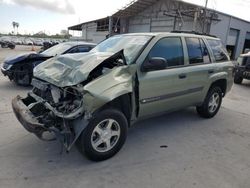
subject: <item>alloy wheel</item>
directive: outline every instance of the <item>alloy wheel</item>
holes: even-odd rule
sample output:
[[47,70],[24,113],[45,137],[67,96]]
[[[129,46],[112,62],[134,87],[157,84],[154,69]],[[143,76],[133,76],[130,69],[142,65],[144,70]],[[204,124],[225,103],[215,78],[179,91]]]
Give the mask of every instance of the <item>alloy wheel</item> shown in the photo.
[[119,123],[113,119],[106,119],[102,121],[94,128],[94,129],[91,136],[91,144],[94,150],[95,150],[99,152],[105,152],[109,151],[115,146],[118,141],[120,137],[121,132]]

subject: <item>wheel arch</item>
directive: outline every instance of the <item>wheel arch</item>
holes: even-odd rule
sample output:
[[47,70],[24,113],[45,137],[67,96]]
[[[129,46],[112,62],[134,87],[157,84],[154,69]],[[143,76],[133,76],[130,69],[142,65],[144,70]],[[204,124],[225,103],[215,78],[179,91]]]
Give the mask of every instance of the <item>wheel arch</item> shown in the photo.
[[106,109],[111,108],[116,109],[122,112],[125,116],[127,120],[129,126],[130,126],[130,122],[132,113],[132,93],[127,93],[122,95],[121,95],[105,104],[100,108],[93,113],[93,115],[97,114],[97,113]]
[[210,90],[212,88],[217,86],[221,88],[222,92],[222,96],[224,97],[226,93],[227,89],[227,80],[224,78],[220,79],[219,79],[213,82],[212,83],[209,89]]

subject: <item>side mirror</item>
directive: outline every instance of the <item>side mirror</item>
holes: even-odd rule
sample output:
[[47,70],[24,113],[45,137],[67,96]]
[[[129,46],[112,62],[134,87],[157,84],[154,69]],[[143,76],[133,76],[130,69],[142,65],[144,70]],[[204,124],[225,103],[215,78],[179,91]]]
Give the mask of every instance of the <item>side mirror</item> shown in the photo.
[[154,57],[144,62],[141,68],[141,71],[144,72],[148,72],[152,71],[161,70],[165,69],[167,66],[167,60],[164,58],[158,57]]

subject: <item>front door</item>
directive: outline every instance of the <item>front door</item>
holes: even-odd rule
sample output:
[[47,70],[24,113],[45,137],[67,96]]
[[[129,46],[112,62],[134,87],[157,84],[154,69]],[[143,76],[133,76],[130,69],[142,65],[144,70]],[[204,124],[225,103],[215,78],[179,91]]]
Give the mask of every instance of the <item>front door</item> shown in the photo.
[[140,104],[139,115],[140,117],[154,114],[159,113],[170,110],[178,109],[186,104],[186,95],[189,91],[187,80],[187,75],[188,67],[184,67],[184,53],[183,49],[182,40],[180,37],[167,37],[161,39],[153,46],[148,55],[145,61],[147,61],[150,59],[159,57],[167,59],[167,66],[165,69],[161,70],[152,71],[144,73],[140,72],[138,73],[139,87],[139,100]]

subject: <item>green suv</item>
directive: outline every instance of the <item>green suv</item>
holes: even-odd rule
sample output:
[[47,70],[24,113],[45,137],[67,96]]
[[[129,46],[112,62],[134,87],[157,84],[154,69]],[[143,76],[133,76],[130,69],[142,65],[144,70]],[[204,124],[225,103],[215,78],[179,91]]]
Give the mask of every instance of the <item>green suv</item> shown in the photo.
[[117,35],[105,40],[88,53],[64,55],[50,59],[37,66],[34,71],[33,88],[25,99],[17,96],[12,102],[13,110],[23,127],[43,140],[59,140],[68,152],[74,144],[91,160],[98,161],[110,158],[120,150],[126,140],[128,128],[137,121],[155,115],[177,110],[191,106],[195,106],[199,115],[205,118],[211,118],[216,115],[221,105],[222,99],[231,88],[233,83],[233,66],[225,49],[218,38],[196,34],[174,33],[144,33]]

